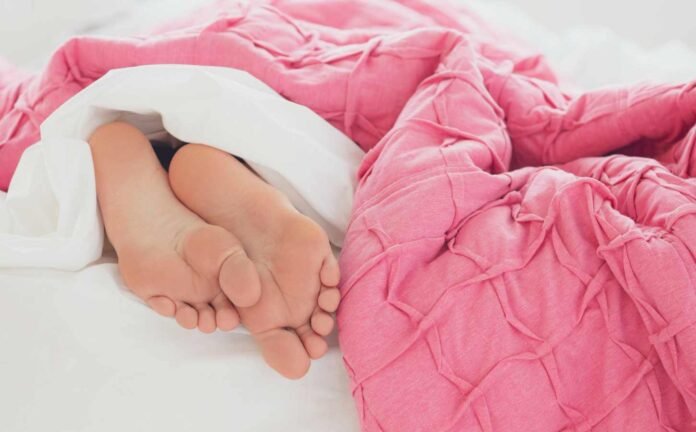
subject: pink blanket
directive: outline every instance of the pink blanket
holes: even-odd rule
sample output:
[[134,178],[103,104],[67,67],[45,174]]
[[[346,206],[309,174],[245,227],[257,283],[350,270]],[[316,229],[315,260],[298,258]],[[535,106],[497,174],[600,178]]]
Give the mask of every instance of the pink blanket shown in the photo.
[[221,3],[145,37],[121,39],[77,37],[63,45],[40,76],[29,77],[0,66],[0,186],[6,188],[22,150],[37,140],[39,123],[65,100],[112,68],[153,63],[184,63],[228,66],[247,70],[288,98],[317,112],[369,151],[362,165],[353,216],[342,255],[344,300],[339,315],[339,335],[362,424],[365,431],[696,431],[696,127],[696,85],[644,85],[569,95],[561,91],[544,60],[496,34],[469,12],[426,1],[281,0],[248,8]]

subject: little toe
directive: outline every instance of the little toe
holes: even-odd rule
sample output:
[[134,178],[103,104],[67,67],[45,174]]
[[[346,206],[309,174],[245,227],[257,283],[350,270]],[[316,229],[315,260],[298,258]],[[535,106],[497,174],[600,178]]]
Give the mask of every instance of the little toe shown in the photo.
[[330,334],[333,329],[334,325],[334,319],[327,313],[317,309],[314,313],[311,319],[311,326],[314,331],[318,334],[322,336],[326,336]]
[[165,296],[155,296],[150,298],[146,301],[150,308],[159,314],[166,317],[174,317],[176,310],[176,304],[169,298]]
[[340,290],[336,288],[324,288],[318,298],[318,304],[320,308],[327,312],[331,313],[335,312],[338,308],[340,301],[341,297]]
[[185,303],[181,302],[177,304],[177,309],[176,313],[175,318],[178,324],[182,327],[188,329],[196,329],[198,322],[198,312],[192,307]]
[[239,325],[240,319],[236,310],[232,304],[222,292],[211,303],[216,313],[216,322],[219,329],[223,331],[231,331]]
[[254,305],[259,301],[261,294],[261,286],[258,273],[254,264],[248,257],[240,245],[239,249],[234,250],[225,260],[220,268],[219,281],[221,288],[235,306],[240,307],[249,307]]
[[340,280],[340,271],[338,262],[332,253],[329,254],[324,261],[322,267],[320,271],[320,277],[322,284],[328,287],[335,287],[339,284]]
[[306,351],[309,355],[311,359],[319,359],[327,352],[328,346],[325,340],[319,335],[313,331],[309,324],[306,324],[296,330]]
[[265,332],[256,334],[255,337],[261,349],[262,354],[266,362],[274,369],[282,375],[291,379],[298,379],[304,376],[308,371],[310,364],[310,360],[308,354],[298,336],[294,331],[279,328],[269,330]]
[[204,333],[208,334],[214,332],[217,327],[216,322],[216,315],[214,310],[210,305],[204,304],[206,305],[197,305],[196,309],[198,313],[198,321],[197,325],[199,330]]

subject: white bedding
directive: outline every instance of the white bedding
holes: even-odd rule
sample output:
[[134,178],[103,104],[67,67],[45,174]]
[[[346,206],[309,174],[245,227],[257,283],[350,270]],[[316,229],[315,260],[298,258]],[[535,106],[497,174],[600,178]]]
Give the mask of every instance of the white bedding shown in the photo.
[[[309,376],[300,382],[285,381],[265,365],[248,334],[239,332],[209,336],[183,330],[156,315],[124,289],[113,258],[76,272],[100,257],[102,250],[102,228],[97,209],[92,164],[86,139],[97,126],[116,119],[127,120],[148,134],[163,138],[169,133],[183,142],[202,142],[242,157],[271,184],[285,192],[296,207],[322,225],[335,245],[340,245],[351,206],[355,175],[363,151],[313,112],[284,99],[247,73],[225,68],[178,65],[153,65],[112,71],[61,106],[41,126],[42,140],[23,155],[7,195],[0,198],[0,328],[0,431],[151,431],[224,430],[269,431],[286,428],[305,431],[356,430],[357,423],[345,372],[335,340],[327,357],[314,363]],[[63,269],[18,271],[19,267]]]
[[[265,366],[248,336],[236,333],[207,335],[182,330],[169,320],[159,318],[124,290],[111,256],[77,273],[51,270],[0,270],[0,431],[4,432],[217,431],[358,431],[358,425],[339,351],[335,342],[326,358],[314,363],[308,377],[298,382],[283,380]],[[562,34],[550,33],[508,3],[472,2],[486,16],[545,50],[566,79],[587,88],[646,78],[674,80],[696,77],[696,55],[678,42],[647,52],[632,42],[619,39],[609,31],[596,33],[586,29],[569,29]],[[155,2],[146,2],[142,20],[136,12],[130,21],[108,24],[125,32],[146,27],[152,19]],[[599,70],[613,72],[599,76],[588,66],[595,62],[604,62]],[[179,0],[161,1],[180,4]]]
[[298,382],[283,379],[265,365],[249,336],[235,333],[203,334],[178,328],[174,322],[158,317],[124,290],[112,257],[79,272],[25,270],[0,272],[0,325],[0,432],[192,432],[254,432],[265,431],[352,432],[359,429],[340,354],[334,341],[327,356],[313,364],[308,375]]
[[20,160],[6,196],[0,198],[0,269],[11,267],[33,267],[77,270],[99,258],[102,250],[102,226],[99,218],[90,149],[86,141],[98,126],[118,120],[133,124],[150,137],[164,139],[173,136],[180,142],[204,143],[243,158],[263,178],[285,194],[296,208],[313,219],[323,228],[334,245],[341,246],[343,234],[348,223],[357,169],[363,153],[351,140],[310,110],[286,100],[262,82],[244,71],[219,67],[184,65],[149,65],[111,71],[63,104],[41,124],[41,141],[27,149]]

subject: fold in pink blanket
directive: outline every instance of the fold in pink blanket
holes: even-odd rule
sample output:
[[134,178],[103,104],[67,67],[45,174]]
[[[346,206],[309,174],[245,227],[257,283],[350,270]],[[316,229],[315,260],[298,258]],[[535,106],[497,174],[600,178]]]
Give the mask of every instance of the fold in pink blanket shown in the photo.
[[354,209],[341,260],[344,277],[338,331],[363,429],[367,431],[679,431],[696,430],[696,135],[696,85],[644,85],[606,89],[573,96],[562,92],[545,61],[497,34],[468,11],[426,1],[284,0],[245,7],[221,2],[144,37],[119,39],[77,37],[62,45],[41,75],[32,78],[0,65],[0,169],[1,187],[6,188],[21,152],[38,139],[38,124],[64,101],[112,68],[157,63],[222,65],[247,70],[290,99],[314,110],[369,151],[362,165]]

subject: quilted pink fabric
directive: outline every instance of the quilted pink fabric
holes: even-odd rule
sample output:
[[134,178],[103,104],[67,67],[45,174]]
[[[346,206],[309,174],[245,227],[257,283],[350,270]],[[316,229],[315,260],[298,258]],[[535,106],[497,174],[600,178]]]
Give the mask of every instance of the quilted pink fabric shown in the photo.
[[468,11],[429,1],[280,0],[247,8],[221,3],[143,37],[120,39],[77,37],[63,45],[40,76],[7,80],[0,87],[0,178],[5,188],[22,150],[38,139],[38,124],[66,99],[112,68],[152,63],[185,63],[229,66],[247,70],[290,99],[311,108],[354,139],[368,153],[362,165],[353,214],[341,259],[343,303],[339,313],[339,335],[364,431],[696,431],[696,90],[696,82],[682,85],[645,84],[574,95],[564,94],[544,60],[496,33]]

